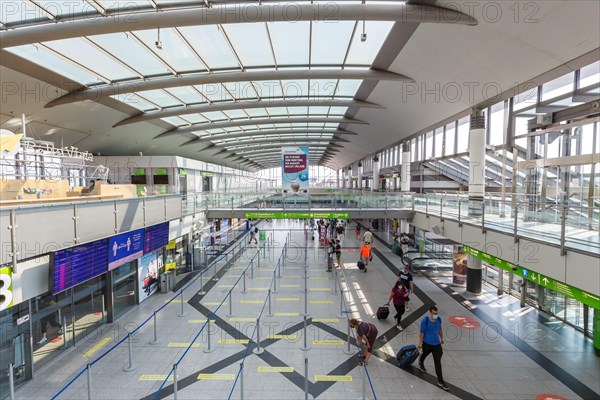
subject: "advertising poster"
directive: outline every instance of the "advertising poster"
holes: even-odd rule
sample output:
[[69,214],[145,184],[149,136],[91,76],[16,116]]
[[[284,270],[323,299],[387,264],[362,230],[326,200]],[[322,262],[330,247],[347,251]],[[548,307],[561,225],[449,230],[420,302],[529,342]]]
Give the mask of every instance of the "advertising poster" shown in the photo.
[[299,147],[282,147],[282,180],[283,190],[294,193],[307,191],[309,188],[309,159],[308,161],[309,153],[308,146],[301,146]]
[[144,245],[144,230],[142,229],[121,234],[110,238],[109,245],[109,270],[112,270],[126,263],[133,261],[142,256]]
[[466,287],[467,261],[467,254],[465,254],[461,245],[454,245],[453,266],[453,286]]
[[158,283],[159,281],[158,276],[159,266],[157,252],[155,251],[144,255],[139,260],[138,266],[139,292],[139,301],[140,303],[146,299],[154,293],[158,291]]

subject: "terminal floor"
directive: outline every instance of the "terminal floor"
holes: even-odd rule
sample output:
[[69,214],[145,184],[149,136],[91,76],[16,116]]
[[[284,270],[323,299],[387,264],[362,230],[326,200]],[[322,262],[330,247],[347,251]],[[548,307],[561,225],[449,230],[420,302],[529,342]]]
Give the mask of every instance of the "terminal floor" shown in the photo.
[[[506,295],[499,298],[490,286],[479,296],[468,295],[462,288],[452,287],[450,274],[443,270],[415,274],[416,290],[402,324],[404,331],[397,330],[392,317],[380,322],[374,317],[377,307],[386,302],[401,260],[388,249],[389,236],[376,231],[373,260],[366,274],[357,270],[358,248],[352,224],[344,241],[343,268],[339,275],[352,316],[375,324],[379,331],[374,354],[368,366],[370,382],[366,382],[366,398],[373,398],[371,383],[377,399],[535,399],[538,394],[551,394],[568,399],[597,399],[600,394],[600,359],[594,355],[591,341],[570,327],[552,320],[532,308],[520,308],[518,302]],[[305,234],[302,223],[295,221],[275,221],[258,225],[268,235],[275,234],[275,246],[270,258],[261,258],[261,267],[255,264],[253,280],[247,275],[247,294],[242,294],[242,281],[232,292],[232,318],[227,316],[229,309],[228,299],[215,313],[211,337],[212,352],[205,353],[208,346],[206,328],[178,367],[178,399],[228,399],[246,349],[243,341],[252,337],[286,234],[292,234],[292,246],[278,283],[278,293],[273,295],[273,317],[268,317],[266,307],[260,319],[262,354],[256,355],[250,351],[244,363],[244,399],[304,399],[305,358],[308,359],[309,397],[324,399],[361,399],[363,392],[364,368],[360,367],[354,338],[351,343],[352,354],[346,354],[347,320],[338,317],[340,294],[333,291],[333,275],[325,270],[324,251],[313,241],[308,241],[308,351],[303,351],[304,269]],[[163,379],[201,328],[205,320],[218,306],[247,265],[242,258],[232,268],[220,270],[218,281],[204,281],[205,296],[199,295],[200,281],[194,283],[183,304],[184,316],[179,318],[182,303],[172,303],[157,315],[158,344],[150,344],[154,334],[151,323],[140,330],[133,338],[133,371],[126,372],[128,353],[126,341],[92,367],[92,390],[94,399],[152,399],[173,398],[172,380],[154,397]],[[114,323],[103,327],[36,374],[35,378],[17,391],[17,399],[47,399],[52,397],[82,369],[144,320],[175,294],[155,294]],[[437,387],[432,356],[426,360],[427,374],[413,367],[399,368],[394,356],[400,347],[418,342],[418,324],[431,303],[438,305],[446,337],[442,361],[444,376],[451,390],[446,392]],[[59,399],[88,399],[85,372]],[[462,329],[448,321],[449,317],[470,317],[481,325],[476,329]],[[335,375],[339,381],[315,381],[316,375]],[[240,399],[239,380],[231,398]],[[279,372],[273,367],[287,367],[289,372]],[[255,253],[258,248],[249,246],[247,255]]]

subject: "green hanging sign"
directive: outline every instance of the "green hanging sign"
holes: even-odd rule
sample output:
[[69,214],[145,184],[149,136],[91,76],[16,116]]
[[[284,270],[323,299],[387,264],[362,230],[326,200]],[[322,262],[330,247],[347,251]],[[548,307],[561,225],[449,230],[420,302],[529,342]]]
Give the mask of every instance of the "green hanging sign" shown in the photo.
[[245,214],[245,218],[254,219],[308,219],[312,218],[317,219],[349,219],[349,213],[321,212],[249,212]]
[[596,309],[600,309],[600,296],[592,294],[562,282],[509,262],[463,244],[463,251],[467,254],[482,260],[492,265],[522,277],[527,280],[564,295]]

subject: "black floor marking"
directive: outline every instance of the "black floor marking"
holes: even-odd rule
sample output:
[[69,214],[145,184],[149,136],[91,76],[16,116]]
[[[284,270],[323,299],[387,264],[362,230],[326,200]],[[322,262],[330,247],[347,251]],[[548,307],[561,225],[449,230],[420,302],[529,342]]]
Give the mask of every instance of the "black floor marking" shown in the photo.
[[[509,329],[501,329],[501,333],[502,337],[514,346],[521,352],[553,376],[583,399],[587,399],[598,398],[599,394],[577,379],[541,353],[525,342],[520,340],[516,344],[513,339],[513,332]],[[439,282],[426,275],[427,278],[443,291],[473,314],[483,321],[488,325],[492,323],[504,326],[499,322],[490,316],[484,311],[479,308],[467,308],[463,302],[470,301],[459,294],[450,286],[443,287]],[[387,244],[386,242],[376,235],[373,235],[379,240]]]
[[[533,361],[553,376],[571,390],[583,399],[591,399],[598,398],[599,394],[580,381],[530,345],[521,340],[514,342],[514,332],[509,329],[500,329],[500,333],[503,338],[514,346],[522,353]],[[447,294],[453,299],[466,308],[463,302],[470,301],[459,294],[450,286],[442,287],[440,283],[430,279],[435,285]],[[467,309],[480,319],[487,325],[494,324],[504,327],[504,325],[490,316],[484,311],[479,308]]]

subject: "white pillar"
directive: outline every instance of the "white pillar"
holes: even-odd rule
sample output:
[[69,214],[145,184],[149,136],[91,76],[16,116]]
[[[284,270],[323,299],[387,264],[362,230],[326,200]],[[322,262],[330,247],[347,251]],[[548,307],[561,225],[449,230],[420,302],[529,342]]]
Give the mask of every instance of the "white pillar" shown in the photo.
[[409,192],[410,190],[411,177],[410,172],[410,146],[408,141],[402,144],[403,150],[402,154],[401,175],[401,191],[405,192]]
[[484,197],[485,183],[485,115],[482,110],[475,110],[471,115],[470,123],[469,148],[469,215],[481,215],[482,211],[482,205]]
[[358,168],[357,187],[358,189],[362,189],[362,180],[363,176],[362,171],[363,173],[363,167],[361,162],[359,162],[357,166]]
[[372,170],[373,176],[373,185],[372,190],[375,191],[379,190],[380,185],[379,176],[379,157],[374,155],[373,160],[373,166]]
[[348,186],[351,190],[353,188],[352,177],[352,168],[350,165],[348,168]]
[[393,173],[391,176],[392,188],[395,192],[397,189],[397,179],[394,175]]
[[340,171],[338,170],[336,170],[336,188],[339,189],[340,187]]

